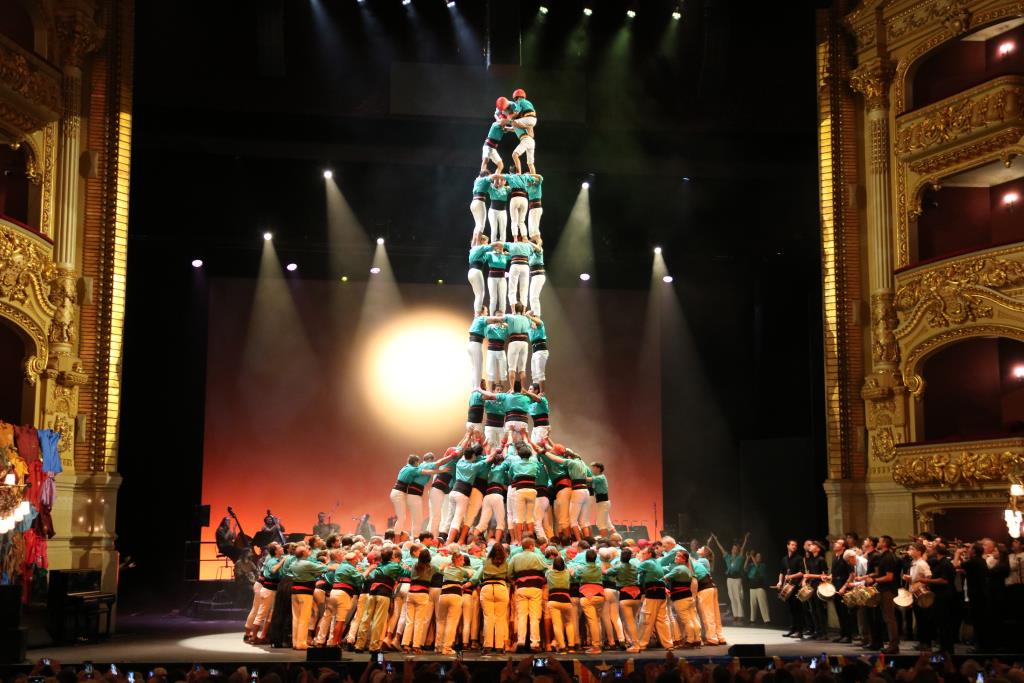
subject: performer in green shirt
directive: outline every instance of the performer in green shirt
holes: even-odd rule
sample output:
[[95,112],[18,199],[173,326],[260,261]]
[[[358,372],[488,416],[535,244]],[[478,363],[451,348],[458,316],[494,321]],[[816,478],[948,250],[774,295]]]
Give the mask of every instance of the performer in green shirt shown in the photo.
[[508,268],[510,257],[504,248],[504,242],[496,242],[491,245],[491,250],[484,253],[484,262],[487,267],[487,280],[490,308],[494,315],[503,315],[506,309],[506,272]]
[[503,126],[504,118],[496,112],[495,116],[495,120],[491,125],[482,147],[482,161],[480,170],[481,174],[487,173],[488,160],[492,162],[496,165],[496,172],[501,173],[504,166],[503,162],[498,151],[498,147],[505,133]]
[[517,173],[521,173],[520,158],[525,152],[530,173],[537,173],[534,165],[535,157],[535,150],[534,131],[537,121],[537,115],[532,103],[526,99],[526,92],[522,89],[517,89],[513,94],[515,112],[510,125],[517,131],[522,130],[519,144],[513,152],[513,159]]
[[[478,308],[478,313],[473,319],[468,331],[469,337],[467,344],[467,351],[470,362],[469,389],[472,391],[480,388],[483,377],[483,342],[486,332],[488,313],[487,307]],[[481,288],[482,286],[482,274],[481,276]]]
[[508,374],[507,358],[505,350],[506,340],[508,335],[507,328],[502,317],[492,317],[485,320],[487,324],[484,330],[484,335],[487,341],[486,356],[486,385],[488,391],[492,391],[506,381]]
[[542,315],[540,295],[546,282],[546,274],[544,261],[543,244],[541,237],[538,235],[531,237],[531,240],[537,248],[531,255],[529,259],[530,280],[529,291],[529,309],[531,313],[539,318]]
[[530,184],[527,189],[528,193],[528,201],[529,235],[531,239],[540,238],[540,223],[543,212],[542,201],[542,190],[543,176],[539,175],[534,175],[535,182]]
[[484,297],[486,291],[485,282],[485,272],[487,268],[486,254],[491,250],[488,237],[484,234],[474,232],[469,252],[468,261],[469,268],[467,274],[467,278],[473,290],[474,295],[473,308],[474,315],[479,315],[483,307]]
[[607,539],[614,531],[614,527],[610,515],[611,504],[609,499],[607,479],[604,473],[604,465],[598,461],[591,464],[591,469],[594,474],[591,483],[595,491],[596,503],[596,522],[600,534]]
[[470,208],[474,221],[474,227],[473,236],[474,240],[478,235],[482,234],[487,213],[488,188],[490,184],[490,174],[483,170],[473,183],[472,197]]
[[529,189],[532,185],[536,185],[540,176],[515,173],[517,174],[504,174],[504,180],[510,190],[509,211],[511,221],[513,240],[521,235],[525,238],[527,234],[527,215],[529,207]]
[[487,189],[490,206],[488,210],[488,219],[491,229],[491,242],[506,241],[506,235],[508,216],[506,212],[510,191],[504,180],[502,175],[493,175]]
[[538,246],[526,239],[525,231],[518,233],[513,229],[514,242],[504,244],[504,250],[508,254],[510,261],[508,272],[509,277],[507,285],[509,305],[513,305],[517,303],[521,304],[525,307],[528,301],[530,274],[530,267],[529,262],[531,255],[540,250]]

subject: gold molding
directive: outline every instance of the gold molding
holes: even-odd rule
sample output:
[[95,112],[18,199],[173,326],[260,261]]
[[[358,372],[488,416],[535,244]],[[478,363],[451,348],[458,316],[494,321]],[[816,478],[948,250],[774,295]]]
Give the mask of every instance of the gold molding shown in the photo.
[[972,337],[1004,337],[1024,341],[1024,323],[1018,326],[1001,324],[974,324],[947,330],[929,337],[909,349],[902,349],[905,357],[902,369],[903,382],[915,398],[920,398],[924,390],[924,382],[918,371],[920,363],[928,356],[943,346]]
[[1007,483],[1009,476],[1024,469],[1024,457],[1020,450],[986,450],[966,449],[959,444],[949,445],[935,445],[929,454],[909,455],[898,453],[899,461],[892,467],[892,477],[895,482],[908,488],[914,488],[930,486],[953,489],[960,487],[977,487],[987,483]]
[[4,37],[0,35],[0,99],[6,100],[5,105],[0,108],[0,117],[21,134],[26,135],[42,127],[47,123],[58,119],[62,110],[61,75],[57,69],[40,58]]

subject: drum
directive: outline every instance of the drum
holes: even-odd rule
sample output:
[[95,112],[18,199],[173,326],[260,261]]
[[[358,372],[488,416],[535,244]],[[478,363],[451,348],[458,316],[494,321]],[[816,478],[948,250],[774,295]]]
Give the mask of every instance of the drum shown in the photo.
[[914,596],[907,588],[899,587],[897,596],[893,599],[896,606],[905,609],[910,608],[914,602]]
[[852,589],[844,593],[842,597],[843,603],[849,608],[855,608],[859,606],[858,601],[858,595],[856,589]]
[[866,586],[861,589],[863,597],[863,605],[869,607],[877,607],[881,601],[881,594],[875,586]]
[[815,593],[814,587],[809,584],[806,584],[801,586],[797,593],[797,599],[802,602],[806,602],[810,600]]
[[935,599],[935,594],[931,592],[927,585],[919,582],[911,586],[910,591],[916,604],[921,608],[927,609],[933,606]]
[[836,593],[836,588],[831,582],[823,581],[817,588],[817,594],[818,598],[824,601],[831,601],[834,597]]
[[783,601],[787,601],[792,594],[796,588],[795,584],[787,583],[779,590],[779,598]]

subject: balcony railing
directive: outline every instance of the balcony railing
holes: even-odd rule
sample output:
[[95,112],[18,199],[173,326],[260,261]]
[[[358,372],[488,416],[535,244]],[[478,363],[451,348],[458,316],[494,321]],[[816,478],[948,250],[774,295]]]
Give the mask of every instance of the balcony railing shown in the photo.
[[1024,469],[1024,437],[896,445],[896,460],[892,467],[892,475],[895,482],[911,489],[982,489],[1007,487],[1011,475],[1018,474]]

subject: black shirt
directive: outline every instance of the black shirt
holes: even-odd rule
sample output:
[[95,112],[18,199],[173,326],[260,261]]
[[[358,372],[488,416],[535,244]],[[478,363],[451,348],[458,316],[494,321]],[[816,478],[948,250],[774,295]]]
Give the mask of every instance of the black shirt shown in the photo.
[[851,572],[851,568],[848,562],[841,555],[833,557],[831,569],[832,579],[837,588],[843,586],[847,581]]
[[961,568],[964,570],[968,597],[971,603],[978,604],[982,604],[987,603],[989,598],[988,589],[988,577],[989,569],[983,557],[973,557],[961,563]]
[[887,582],[877,583],[878,590],[882,592],[896,593],[901,584],[901,577],[900,564],[894,553],[890,549],[879,555],[878,564],[878,571],[877,575],[879,579],[883,578],[887,573],[892,573],[892,580]]
[[[804,572],[803,556],[798,553],[783,557],[782,562],[782,572],[786,575],[800,573]],[[798,577],[797,579],[790,579],[789,583],[796,585],[802,582]]]
[[944,579],[948,582],[947,584],[933,583],[928,584],[929,589],[938,595],[947,596],[951,595],[955,578],[955,569],[948,558],[933,558],[928,560],[933,579]]
[[[828,569],[827,562],[823,556],[819,555],[818,556],[810,555],[805,559],[806,568],[806,572],[810,574],[828,574]],[[809,582],[813,587],[817,587],[821,583],[821,579],[810,579]]]

